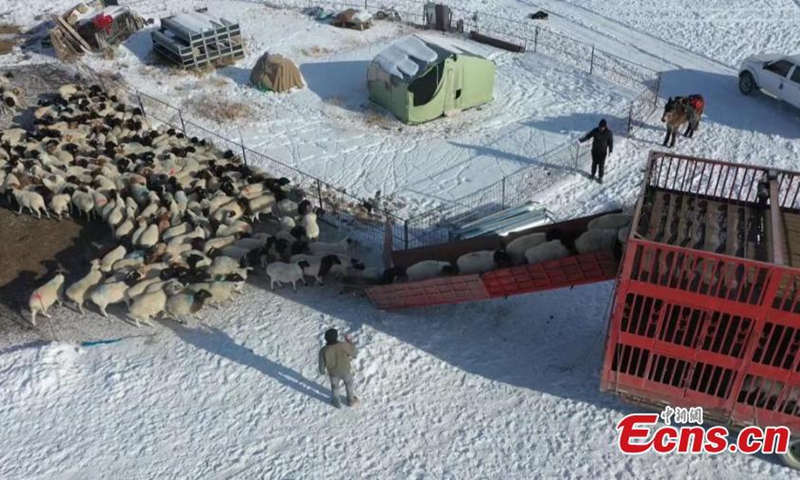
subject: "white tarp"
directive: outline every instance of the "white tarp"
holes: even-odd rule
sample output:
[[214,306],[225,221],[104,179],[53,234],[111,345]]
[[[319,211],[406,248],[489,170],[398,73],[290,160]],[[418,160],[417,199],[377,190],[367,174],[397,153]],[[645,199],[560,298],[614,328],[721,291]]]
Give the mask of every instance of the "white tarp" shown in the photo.
[[400,78],[412,77],[418,73],[420,61],[425,64],[433,62],[438,58],[437,53],[426,45],[423,41],[416,37],[412,36],[401,40],[395,43],[380,53],[375,59],[382,68],[391,75]]

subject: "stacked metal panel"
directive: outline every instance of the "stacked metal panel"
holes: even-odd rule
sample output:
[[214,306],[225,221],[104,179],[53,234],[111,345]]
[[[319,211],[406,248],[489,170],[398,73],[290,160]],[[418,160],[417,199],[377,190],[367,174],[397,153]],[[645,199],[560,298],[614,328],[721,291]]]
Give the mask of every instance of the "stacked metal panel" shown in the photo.
[[244,56],[240,27],[238,23],[233,23],[224,19],[211,17],[204,12],[194,11],[179,14],[162,19],[160,29],[152,32],[153,50],[181,68],[199,68],[218,62],[233,61]]

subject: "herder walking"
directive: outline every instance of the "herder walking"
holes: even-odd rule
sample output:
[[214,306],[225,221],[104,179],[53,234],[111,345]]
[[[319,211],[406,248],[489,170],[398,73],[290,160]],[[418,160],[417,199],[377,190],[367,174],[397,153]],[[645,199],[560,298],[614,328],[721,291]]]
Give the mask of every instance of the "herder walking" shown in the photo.
[[353,393],[353,378],[351,370],[351,360],[356,358],[357,352],[351,336],[345,334],[345,342],[338,342],[338,331],[332,327],[325,332],[326,346],[319,351],[319,371],[320,375],[328,374],[330,379],[332,391],[332,403],[337,408],[341,407],[339,395],[340,382],[344,382],[349,406],[354,406],[360,401]]
[[593,140],[591,152],[592,158],[591,175],[590,179],[594,180],[596,172],[598,173],[597,183],[602,183],[604,172],[604,166],[607,155],[612,153],[613,149],[613,134],[611,130],[607,128],[607,122],[603,118],[599,123],[599,125],[584,136],[579,139],[579,143],[583,143],[591,139]]

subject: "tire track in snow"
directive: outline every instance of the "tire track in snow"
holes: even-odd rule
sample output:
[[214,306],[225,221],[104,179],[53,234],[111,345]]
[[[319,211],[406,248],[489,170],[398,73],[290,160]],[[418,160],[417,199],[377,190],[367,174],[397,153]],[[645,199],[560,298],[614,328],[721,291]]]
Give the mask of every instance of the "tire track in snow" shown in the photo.
[[[583,34],[574,31],[576,38],[592,38],[598,35],[602,36],[596,43],[599,48],[609,41],[617,43],[624,48],[611,49],[610,52],[624,58],[628,57],[623,50],[633,50],[658,60],[662,63],[661,68],[665,66],[678,67],[705,65],[714,65],[716,69],[735,70],[734,67],[710,58],[669,42],[577,5],[564,2],[543,1],[531,2],[527,0],[521,0],[521,2],[534,8],[542,8],[538,5],[545,4],[547,9],[552,15],[564,20],[566,24],[561,26],[567,31],[572,30],[583,30]],[[674,53],[669,57],[654,51]],[[651,63],[645,66],[655,66]]]

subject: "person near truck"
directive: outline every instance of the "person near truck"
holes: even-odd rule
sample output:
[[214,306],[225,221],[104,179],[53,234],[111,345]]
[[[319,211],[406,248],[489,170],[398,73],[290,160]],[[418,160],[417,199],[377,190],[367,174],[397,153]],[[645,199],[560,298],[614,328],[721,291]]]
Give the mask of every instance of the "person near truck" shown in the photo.
[[351,360],[356,358],[357,350],[350,335],[345,335],[345,342],[340,342],[338,338],[338,331],[334,328],[330,328],[325,333],[326,345],[319,351],[319,375],[328,375],[330,379],[332,392],[332,403],[337,408],[341,407],[339,395],[340,384],[344,382],[349,407],[355,406],[360,400],[354,395],[353,384],[353,378],[351,368]]
[[604,172],[604,166],[607,155],[613,152],[613,134],[611,130],[607,128],[607,123],[605,119],[602,119],[597,127],[593,129],[584,136],[579,139],[580,144],[592,139],[592,143],[591,154],[592,158],[591,173],[591,179],[594,180],[596,172],[598,174],[597,179],[598,183],[602,183]]

